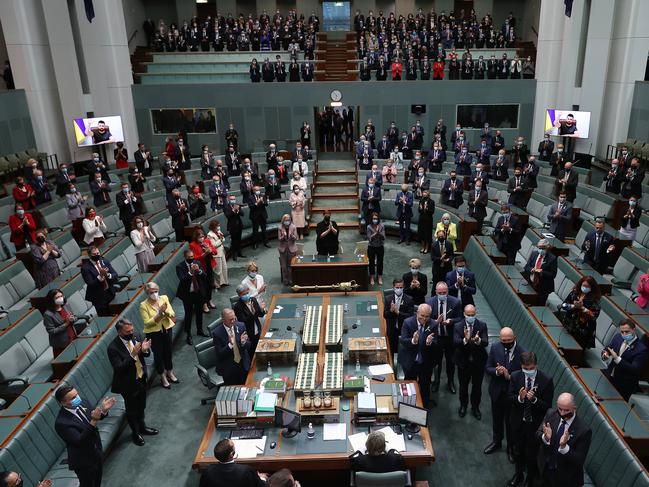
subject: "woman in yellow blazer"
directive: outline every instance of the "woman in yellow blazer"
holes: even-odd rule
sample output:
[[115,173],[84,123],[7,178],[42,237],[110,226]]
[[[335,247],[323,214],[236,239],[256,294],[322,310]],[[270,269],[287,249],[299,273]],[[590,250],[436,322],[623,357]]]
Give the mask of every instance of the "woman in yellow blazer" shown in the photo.
[[154,354],[154,362],[157,373],[161,375],[161,383],[163,388],[170,389],[170,383],[180,383],[173,371],[172,358],[172,328],[176,323],[175,313],[166,295],[159,296],[159,286],[153,282],[146,283],[145,291],[148,297],[140,305],[140,314],[144,324],[144,329],[147,339],[151,339],[151,347]]
[[451,217],[449,213],[443,213],[441,222],[437,223],[434,235],[436,235],[440,230],[445,232],[447,240],[453,245],[453,250],[456,251],[457,249],[456,243],[457,237],[457,225],[451,222]]

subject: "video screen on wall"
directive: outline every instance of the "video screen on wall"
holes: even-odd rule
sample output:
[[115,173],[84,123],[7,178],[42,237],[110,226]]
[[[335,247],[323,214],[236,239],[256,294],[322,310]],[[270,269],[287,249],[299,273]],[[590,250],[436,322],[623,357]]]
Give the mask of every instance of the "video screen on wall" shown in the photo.
[[153,132],[160,135],[169,134],[176,134],[182,131],[189,133],[216,133],[217,129],[216,124],[216,112],[214,108],[184,108],[180,109],[151,109],[151,115]]
[[457,105],[456,122],[464,128],[473,129],[482,129],[486,123],[495,128],[518,128],[519,108],[519,104],[500,104],[496,105],[482,104],[477,105]]
[[75,137],[78,147],[84,147],[125,141],[124,140],[122,122],[120,116],[104,116],[106,117],[84,118],[76,118],[73,123],[74,125]]
[[591,112],[551,109],[547,109],[546,113],[545,128],[544,126],[545,133],[555,136],[579,138],[588,138],[589,134]]

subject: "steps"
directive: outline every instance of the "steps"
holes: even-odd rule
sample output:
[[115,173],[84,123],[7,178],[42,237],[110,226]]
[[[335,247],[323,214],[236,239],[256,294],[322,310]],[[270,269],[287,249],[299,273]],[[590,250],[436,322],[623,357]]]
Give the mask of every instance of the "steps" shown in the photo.
[[312,215],[318,214],[312,220],[309,227],[315,229],[324,211],[332,212],[332,218],[337,224],[340,229],[358,229],[358,216],[360,209],[360,204],[357,192],[358,184],[358,176],[356,166],[350,155],[346,153],[343,158],[338,154],[332,157],[324,156],[322,160],[318,161],[318,168],[315,176],[311,207],[310,211]]
[[145,63],[153,61],[153,56],[149,50],[146,46],[137,46],[134,52],[130,57],[132,68],[134,83],[139,84],[140,82],[140,78],[139,73],[147,73],[147,67]]

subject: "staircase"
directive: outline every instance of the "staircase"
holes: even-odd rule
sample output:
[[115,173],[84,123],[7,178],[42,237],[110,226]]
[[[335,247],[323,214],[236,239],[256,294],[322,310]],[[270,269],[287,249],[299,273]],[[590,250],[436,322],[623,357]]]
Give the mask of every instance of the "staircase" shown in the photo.
[[323,153],[317,164],[314,180],[311,207],[312,220],[308,227],[314,229],[321,220],[324,212],[328,209],[332,214],[332,218],[341,230],[346,229],[358,229],[359,225],[358,217],[360,210],[358,194],[358,175],[355,162],[348,153]]
[[341,81],[347,79],[347,50],[345,41],[335,40],[329,40],[328,38],[326,45],[326,52],[325,59],[326,61],[325,68],[326,81]]
[[137,46],[134,52],[130,57],[132,68],[134,83],[139,84],[140,80],[138,73],[143,73],[147,72],[147,68],[144,63],[153,61],[153,56],[149,50],[146,46]]

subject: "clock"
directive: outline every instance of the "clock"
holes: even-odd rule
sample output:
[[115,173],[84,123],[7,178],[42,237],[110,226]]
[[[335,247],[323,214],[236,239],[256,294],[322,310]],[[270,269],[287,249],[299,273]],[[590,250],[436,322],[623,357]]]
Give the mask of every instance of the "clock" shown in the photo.
[[342,94],[340,90],[335,89],[331,92],[330,96],[331,100],[335,102],[339,102],[342,98]]

